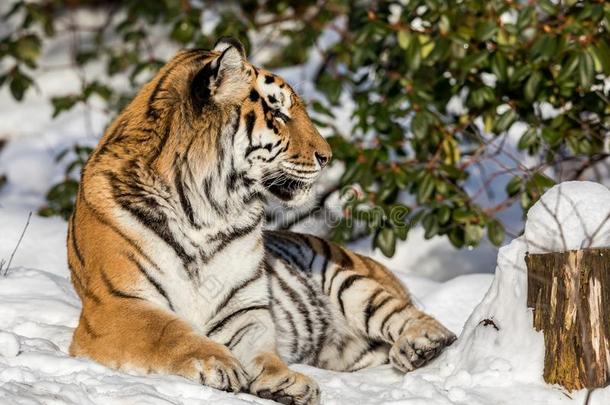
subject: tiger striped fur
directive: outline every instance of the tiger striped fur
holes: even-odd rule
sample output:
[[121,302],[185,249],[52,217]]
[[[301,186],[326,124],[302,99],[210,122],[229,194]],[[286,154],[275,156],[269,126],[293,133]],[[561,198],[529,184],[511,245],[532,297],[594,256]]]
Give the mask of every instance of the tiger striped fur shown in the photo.
[[318,404],[321,398],[317,384],[310,378],[287,368],[287,363],[299,362],[334,370],[352,371],[389,362],[404,372],[425,364],[456,338],[451,332],[414,306],[405,287],[385,268],[375,261],[313,236],[263,230],[263,212],[268,197],[297,205],[309,195],[311,186],[331,156],[330,147],[314,127],[296,93],[281,78],[247,63],[242,45],[234,39],[222,39],[212,51],[190,50],[179,52],[140,92],[109,128],[83,170],[75,210],[69,222],[68,259],[74,286],[82,301],[82,310],[70,349],[72,356],[86,356],[112,368],[179,375],[209,386],[235,392],[242,390],[286,404]]

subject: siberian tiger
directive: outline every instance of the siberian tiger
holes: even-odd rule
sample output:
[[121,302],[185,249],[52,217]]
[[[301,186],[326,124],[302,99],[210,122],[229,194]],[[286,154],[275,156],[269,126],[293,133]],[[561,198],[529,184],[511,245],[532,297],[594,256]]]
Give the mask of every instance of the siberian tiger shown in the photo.
[[221,39],[211,52],[197,49],[179,52],[139,93],[111,125],[83,169],[82,180],[68,234],[68,258],[73,284],[82,301],[82,310],[70,349],[71,355],[88,357],[112,368],[179,375],[214,388],[235,392],[242,391],[287,404],[318,404],[321,392],[313,379],[289,369],[286,363],[303,363],[332,370],[349,371],[389,363],[403,372],[422,366],[455,340],[455,335],[430,316],[415,307],[403,285],[379,263],[314,236],[263,230],[265,201],[272,197],[296,206],[307,197],[316,178],[331,159],[331,148],[313,125],[300,98],[280,77],[247,62],[243,46],[233,38]]

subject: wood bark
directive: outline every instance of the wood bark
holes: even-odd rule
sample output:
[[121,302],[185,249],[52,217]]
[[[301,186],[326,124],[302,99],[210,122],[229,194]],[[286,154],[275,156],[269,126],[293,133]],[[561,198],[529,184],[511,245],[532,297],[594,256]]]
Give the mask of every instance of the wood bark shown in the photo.
[[545,346],[544,377],[546,382],[561,385],[570,391],[585,388],[605,387],[610,381],[610,248],[603,248],[540,254],[526,254],[526,262],[528,273],[528,286],[527,303],[534,311],[533,325],[537,331],[543,330]]

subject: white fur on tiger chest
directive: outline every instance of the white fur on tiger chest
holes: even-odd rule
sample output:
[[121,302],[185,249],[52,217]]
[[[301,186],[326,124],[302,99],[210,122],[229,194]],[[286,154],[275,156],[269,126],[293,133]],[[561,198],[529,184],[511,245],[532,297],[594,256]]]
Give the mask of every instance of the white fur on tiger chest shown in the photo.
[[[168,244],[143,225],[125,213],[121,213],[121,222],[140,235],[142,248],[156,264],[159,270],[151,266],[145,267],[164,290],[168,299],[164,297],[143,277],[136,290],[139,296],[157,304],[161,307],[172,310],[182,318],[188,320],[196,330],[205,333],[206,327],[219,311],[225,312],[234,308],[268,302],[268,293],[263,277],[248,289],[246,294],[238,292],[223,308],[219,307],[233,288],[251,277],[259,270],[264,254],[264,247],[261,240],[262,222],[257,229],[242,237],[238,237],[231,241],[218,253],[205,260],[193,252],[194,261],[188,267],[197,271],[196,277],[191,278],[182,260]],[[201,244],[206,239],[202,236]]]

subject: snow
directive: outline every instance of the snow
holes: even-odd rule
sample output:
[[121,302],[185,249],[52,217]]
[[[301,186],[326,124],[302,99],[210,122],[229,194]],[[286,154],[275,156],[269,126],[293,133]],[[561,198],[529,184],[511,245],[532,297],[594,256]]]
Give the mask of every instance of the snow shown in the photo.
[[425,232],[422,227],[417,227],[409,231],[408,239],[404,241],[398,240],[395,255],[391,258],[387,258],[378,250],[372,250],[370,239],[362,239],[351,244],[352,248],[379,261],[399,274],[412,274],[438,281],[447,281],[457,276],[483,272],[490,273],[494,267],[497,249],[485,240],[475,249],[458,249],[452,246],[447,239],[439,237],[427,240],[424,236]]
[[16,336],[12,333],[8,332],[0,332],[0,356],[5,357],[14,357],[18,355],[20,351],[20,345],[19,341]]
[[529,212],[524,235],[531,253],[541,253],[551,251],[575,250],[588,247],[603,247],[610,246],[610,191],[603,185],[592,182],[564,182],[548,191],[534,207]]

